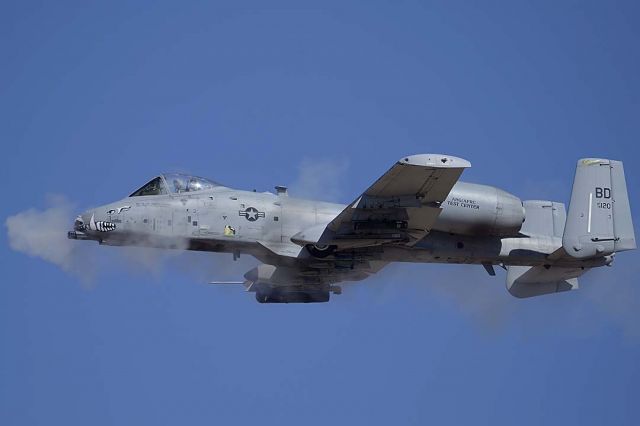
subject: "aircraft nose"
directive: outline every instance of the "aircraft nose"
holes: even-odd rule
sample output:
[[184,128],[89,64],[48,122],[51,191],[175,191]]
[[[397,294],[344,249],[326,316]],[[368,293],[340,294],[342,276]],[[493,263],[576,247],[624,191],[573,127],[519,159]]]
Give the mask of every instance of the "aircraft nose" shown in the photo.
[[102,241],[110,237],[110,233],[117,230],[119,225],[123,219],[119,217],[120,213],[131,208],[129,205],[118,206],[120,202],[105,205],[89,209],[77,215],[74,221],[73,227],[73,231],[69,231],[68,236],[72,239],[90,239]]
[[73,230],[68,232],[67,236],[69,239],[80,240],[93,239],[85,232],[91,229],[90,224],[93,212],[87,211],[77,215],[74,221],[73,226]]
[[89,210],[77,215],[74,221],[73,227],[75,231],[84,231],[90,229],[89,224],[93,215],[93,211]]

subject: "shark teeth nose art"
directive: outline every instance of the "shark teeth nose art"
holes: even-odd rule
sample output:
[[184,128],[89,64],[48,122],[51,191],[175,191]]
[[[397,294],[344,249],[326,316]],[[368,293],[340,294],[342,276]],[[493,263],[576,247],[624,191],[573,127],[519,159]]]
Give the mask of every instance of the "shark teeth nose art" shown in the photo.
[[93,214],[89,223],[89,229],[101,232],[108,232],[112,231],[116,229],[116,224],[112,222],[104,221],[99,221],[95,222],[94,216]]

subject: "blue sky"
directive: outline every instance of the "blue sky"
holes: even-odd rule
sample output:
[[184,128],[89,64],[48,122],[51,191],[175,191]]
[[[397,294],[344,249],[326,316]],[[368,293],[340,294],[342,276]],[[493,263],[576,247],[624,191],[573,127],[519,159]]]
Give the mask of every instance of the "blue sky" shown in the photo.
[[[315,4],[244,2],[236,7],[210,2],[156,2],[3,2],[0,6],[0,134],[4,199],[0,204],[2,221],[33,208],[35,217],[53,204],[69,212],[69,225],[78,210],[121,198],[162,170],[190,171],[242,189],[271,190],[275,184],[289,184],[301,194],[348,202],[404,154],[431,152],[458,155],[473,163],[462,179],[499,186],[519,196],[568,202],[576,159],[593,155],[624,160],[635,223],[640,223],[637,162],[640,131],[640,7],[637,2],[345,2]],[[0,235],[0,423],[10,425],[55,424],[426,424],[640,424],[640,257],[636,251],[620,254],[612,267],[585,274],[580,292],[520,301],[506,294],[502,272],[493,278],[476,266],[395,265],[323,305],[263,306],[237,288],[213,288],[202,284],[210,279],[235,279],[254,264],[251,259],[211,254],[159,254],[82,244],[77,261],[90,277],[11,249],[5,227]]]

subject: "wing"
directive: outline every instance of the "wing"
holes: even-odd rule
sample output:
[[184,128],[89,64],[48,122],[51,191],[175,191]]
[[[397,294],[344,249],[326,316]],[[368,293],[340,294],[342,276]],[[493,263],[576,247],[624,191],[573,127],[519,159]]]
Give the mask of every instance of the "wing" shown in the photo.
[[311,244],[325,244],[338,246],[338,250],[392,243],[413,245],[426,236],[437,219],[441,211],[440,204],[444,201],[464,170],[472,165],[467,161],[453,156],[434,154],[422,154],[402,158],[325,227],[313,230],[306,230],[292,237],[292,241],[300,245]]

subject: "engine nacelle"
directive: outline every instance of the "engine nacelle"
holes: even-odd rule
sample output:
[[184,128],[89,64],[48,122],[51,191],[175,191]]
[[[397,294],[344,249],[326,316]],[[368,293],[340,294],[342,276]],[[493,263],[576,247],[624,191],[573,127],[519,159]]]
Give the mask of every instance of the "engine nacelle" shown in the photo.
[[514,236],[518,234],[525,219],[525,212],[522,201],[517,197],[503,190],[489,186],[462,182],[458,182],[452,189],[448,197],[441,205],[443,210],[432,229],[455,234],[469,235]]

